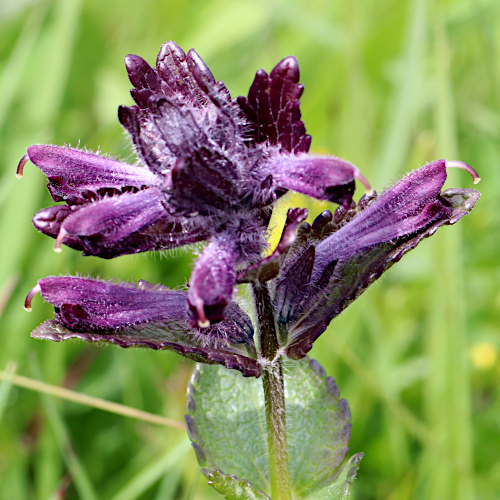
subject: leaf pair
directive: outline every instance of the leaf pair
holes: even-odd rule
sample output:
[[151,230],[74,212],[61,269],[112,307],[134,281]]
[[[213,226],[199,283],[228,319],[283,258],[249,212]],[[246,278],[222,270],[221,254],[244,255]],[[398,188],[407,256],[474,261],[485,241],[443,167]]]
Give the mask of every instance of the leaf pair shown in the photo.
[[[201,466],[211,485],[227,498],[236,500],[269,498],[263,491],[269,491],[270,485],[264,400],[262,385],[256,379],[244,379],[238,373],[225,370],[215,366],[198,365],[189,385],[186,421],[189,435]],[[289,464],[291,483],[294,497],[307,499],[334,498],[342,499],[346,498],[362,454],[356,454],[344,464],[347,453],[351,428],[349,407],[345,399],[340,399],[339,390],[332,377],[327,377],[323,368],[314,360],[305,359],[298,362],[288,362],[285,368],[285,391],[287,418],[287,437],[289,445]]]

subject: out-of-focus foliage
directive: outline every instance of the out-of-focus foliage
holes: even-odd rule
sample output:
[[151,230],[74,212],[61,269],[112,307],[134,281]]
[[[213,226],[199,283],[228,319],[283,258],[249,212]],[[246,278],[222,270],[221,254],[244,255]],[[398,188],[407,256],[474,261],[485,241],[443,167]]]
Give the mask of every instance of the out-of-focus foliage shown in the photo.
[[[159,0],[139,2],[128,0],[0,0],[0,284],[0,369],[15,360],[19,373],[180,420],[185,410],[185,389],[194,365],[170,353],[36,342],[28,333],[53,312],[37,298],[31,315],[22,310],[24,296],[40,277],[67,273],[129,279],[140,278],[174,287],[185,284],[192,254],[126,256],[107,262],[66,249],[59,255],[52,251],[54,241],[36,233],[29,220],[38,209],[51,203],[40,171],[28,164],[22,181],[15,181],[15,166],[29,145],[36,143],[77,144],[131,159],[131,150],[115,116],[118,104],[132,104],[122,56],[135,52],[153,63],[161,43],[172,38],[185,49],[194,47],[234,95],[245,94],[259,66],[269,71],[283,56],[297,55],[306,90],[302,99],[303,120],[313,138],[312,151],[333,153],[355,163],[378,191],[411,169],[437,158],[460,159],[474,165],[484,180],[478,187],[484,193],[473,213],[460,224],[442,231],[405,258],[334,322],[311,352],[336,380],[344,397],[348,398],[353,416],[351,452],[366,452],[353,490],[355,499],[493,500],[500,497],[500,370],[499,213],[496,202],[500,192],[500,3],[495,0],[433,0],[334,2],[330,0]],[[182,431],[142,423],[80,405],[43,398],[37,393],[11,386],[0,420],[0,499],[54,499],[58,489],[67,487],[67,499],[215,499],[218,495],[207,486]],[[452,171],[446,187],[471,187],[470,178],[462,171]],[[306,203],[294,195],[293,203]]]

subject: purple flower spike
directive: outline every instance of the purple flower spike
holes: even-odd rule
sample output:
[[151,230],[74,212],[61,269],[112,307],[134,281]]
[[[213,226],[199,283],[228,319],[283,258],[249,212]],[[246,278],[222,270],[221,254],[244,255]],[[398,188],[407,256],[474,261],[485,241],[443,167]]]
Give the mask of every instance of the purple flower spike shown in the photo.
[[[269,74],[261,69],[256,74],[247,96],[233,99],[223,83],[216,80],[207,65],[192,48],[186,53],[172,41],[162,45],[154,67],[135,54],[124,57],[135,105],[119,107],[118,120],[129,133],[140,163],[132,165],[74,148],[40,145],[29,147],[16,172],[21,178],[25,164],[31,160],[48,178],[48,188],[55,202],[64,202],[39,211],[32,220],[37,230],[55,239],[58,252],[63,244],[89,255],[110,258],[128,254],[169,249],[200,242],[207,242],[194,264],[188,292],[176,292],[144,283],[120,285],[82,278],[45,278],[27,296],[26,308],[38,292],[55,307],[55,320],[46,322],[33,332],[34,337],[58,340],[75,337],[91,342],[105,341],[126,347],[136,345],[173,350],[198,361],[223,364],[248,376],[260,376],[261,370],[253,340],[253,327],[249,318],[234,302],[235,286],[250,282],[260,293],[271,317],[267,285],[272,296],[280,351],[295,359],[303,358],[334,316],[404,254],[442,225],[453,224],[471,210],[480,193],[464,189],[442,191],[448,167],[467,169],[476,182],[480,179],[472,168],[462,162],[440,160],[423,167],[377,197],[355,165],[336,157],[308,155],[311,141],[301,118],[300,101],[303,91],[297,59],[292,56],[282,59]],[[310,225],[305,222],[307,209],[290,209],[280,243],[270,255],[265,256],[269,220],[274,203],[289,190],[340,204],[334,215],[326,210]],[[356,204],[353,200],[356,179],[368,193]]]
[[275,289],[274,299],[280,327],[280,337],[287,355],[294,359],[301,359],[310,350],[314,341],[326,328],[332,319],[405,253],[413,248],[424,238],[432,234],[442,225],[453,224],[470,212],[480,195],[477,191],[468,189],[452,189],[441,192],[446,176],[446,167],[460,167],[470,172],[476,183],[479,178],[474,170],[466,164],[439,160],[414,171],[397,184],[377,197],[364,196],[357,206],[348,211],[339,206],[334,218],[317,225],[316,234],[311,234],[278,278]]
[[155,286],[143,281],[136,284],[117,284],[84,278],[68,277],[48,277],[40,280],[26,298],[25,308],[30,311],[32,299],[38,293],[55,308],[55,320],[45,322],[32,333],[32,337],[58,341],[75,338],[90,342],[108,342],[124,347],[143,347],[172,350],[197,361],[209,363],[219,363],[242,372],[246,376],[259,376],[261,371],[256,359],[252,325],[247,315],[234,303],[230,306],[225,320],[200,332],[190,327],[186,306],[186,292],[170,290],[163,286]]

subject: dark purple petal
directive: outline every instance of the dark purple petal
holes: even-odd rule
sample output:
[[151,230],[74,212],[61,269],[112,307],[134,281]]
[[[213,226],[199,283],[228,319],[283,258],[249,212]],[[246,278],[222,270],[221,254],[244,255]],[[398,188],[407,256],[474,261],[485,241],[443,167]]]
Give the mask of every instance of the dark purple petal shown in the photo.
[[141,252],[166,250],[207,240],[215,229],[208,220],[206,225],[200,223],[200,218],[196,218],[196,223],[185,218],[173,217],[165,212],[162,217],[153,224],[129,235],[111,246],[99,235],[80,238],[84,249],[84,255],[92,255],[108,259],[123,255]]
[[303,86],[298,83],[300,75],[297,61],[295,57],[287,57],[278,63],[269,76],[263,69],[258,71],[252,84],[247,98],[239,97],[237,101],[254,127],[254,139],[258,142],[268,142],[273,145],[280,145],[282,150],[296,153],[309,151],[311,137],[306,134],[305,126],[301,120],[300,105],[299,99],[303,91]]
[[227,308],[227,316],[225,320],[200,332],[189,327],[186,292],[178,292],[144,282],[137,284],[116,284],[95,280],[71,277],[53,277],[40,280],[27,299],[28,308],[34,295],[39,291],[45,300],[55,306],[55,320],[45,322],[32,333],[33,337],[56,341],[77,338],[90,342],[108,342],[124,347],[136,346],[157,349],[168,349],[200,362],[217,363],[239,370],[246,376],[259,376],[261,372],[253,342],[253,328],[247,315],[234,303]]
[[90,331],[101,332],[119,330],[133,324],[139,324],[162,320],[181,321],[185,316],[185,308],[186,304],[185,293],[169,290],[164,287],[159,288],[129,284],[119,284],[83,278],[69,277],[49,277],[39,280],[38,284],[42,297],[55,307],[55,319],[75,331]]
[[131,91],[132,96],[139,106],[146,107],[150,96],[162,92],[161,79],[157,73],[145,60],[138,56],[129,54],[125,58],[125,64],[131,83],[136,88]]
[[159,75],[162,79],[169,87],[171,96],[178,95],[187,97],[197,90],[195,83],[192,79],[186,59],[186,55],[182,49],[173,41],[169,41],[163,44],[157,57],[156,64],[157,70]]
[[310,237],[310,242],[304,245],[307,250],[292,259],[292,263],[286,265],[276,284],[274,298],[281,340],[286,345],[285,352],[291,358],[300,359],[310,350],[314,341],[326,328],[331,320],[356,298],[389,267],[426,237],[432,234],[441,226],[455,223],[472,209],[479,196],[477,190],[455,189],[440,192],[446,178],[445,161],[440,160],[415,171],[374,200],[362,199],[357,208],[347,211],[340,208],[333,221],[323,221],[321,232],[329,234],[336,225],[336,231],[318,244]]
[[238,257],[233,241],[223,235],[215,238],[209,243],[200,257],[196,261],[189,283],[188,300],[190,312],[193,321],[193,325],[197,325],[201,328],[207,328],[211,323],[223,320],[225,307],[232,301],[233,288],[236,283],[236,274],[235,267]]
[[89,198],[106,195],[110,191],[114,193],[130,190],[130,188],[140,189],[147,186],[161,186],[162,178],[155,175],[146,168],[130,165],[91,153],[68,148],[45,145],[35,145],[29,147],[27,151],[29,160],[42,170],[49,180],[48,188],[55,201],[67,200],[72,197],[81,199],[85,197]]
[[204,221],[199,217],[192,220],[181,217],[175,217],[168,213],[163,206],[163,194],[155,189],[147,189],[137,193],[118,196],[100,200],[94,203],[69,207],[65,205],[45,209],[37,213],[33,219],[34,226],[43,233],[56,238],[56,250],[61,243],[78,250],[83,250],[85,255],[92,255],[104,258],[111,258],[121,255],[154,250],[165,250],[209,239],[214,229],[212,220]]
[[361,181],[367,189],[371,190],[370,186],[360,173],[357,167],[346,161],[335,157],[317,157],[302,154],[298,155],[278,155],[259,166],[262,177],[271,175],[276,186],[282,188],[299,192],[318,199],[326,200],[341,204],[344,208],[349,208],[355,188],[355,178]]

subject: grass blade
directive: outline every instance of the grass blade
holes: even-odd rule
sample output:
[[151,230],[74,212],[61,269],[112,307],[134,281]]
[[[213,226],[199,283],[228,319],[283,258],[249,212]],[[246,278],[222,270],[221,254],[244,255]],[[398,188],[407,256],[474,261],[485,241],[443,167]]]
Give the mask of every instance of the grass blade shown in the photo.
[[176,447],[170,450],[164,455],[154,461],[142,470],[111,499],[114,500],[133,500],[137,498],[152,485],[160,479],[166,472],[175,467],[191,447],[189,439],[184,438]]
[[[62,417],[53,399],[48,394],[40,393],[40,396],[48,421],[53,433],[60,452],[70,472],[77,491],[81,500],[98,500],[98,497],[87,472],[80,461],[72,446],[69,433]],[[36,375],[41,379],[41,370],[35,357],[33,357],[32,367]]]
[[0,386],[0,421],[1,421],[7,404],[8,398],[12,384],[12,379],[17,368],[17,364],[11,360],[7,365],[5,371],[1,373],[3,373],[2,383]]
[[107,411],[146,422],[184,430],[186,424],[141,410],[117,403],[112,402],[57,386],[19,375],[13,375],[7,371],[0,371],[0,380],[8,381],[12,384],[59,398]]

